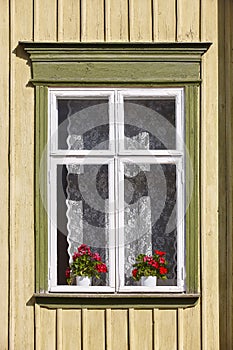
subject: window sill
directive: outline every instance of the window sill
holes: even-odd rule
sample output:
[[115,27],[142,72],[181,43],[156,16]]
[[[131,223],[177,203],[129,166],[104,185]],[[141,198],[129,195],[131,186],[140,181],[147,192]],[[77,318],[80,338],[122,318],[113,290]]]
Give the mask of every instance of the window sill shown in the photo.
[[144,293],[138,294],[88,294],[64,294],[52,293],[46,294],[35,293],[30,301],[30,304],[38,304],[42,307],[45,307],[50,309],[63,308],[93,308],[97,309],[110,308],[138,308],[142,309],[147,308],[187,308],[195,306],[201,294],[186,294],[182,293],[162,294],[148,294]]

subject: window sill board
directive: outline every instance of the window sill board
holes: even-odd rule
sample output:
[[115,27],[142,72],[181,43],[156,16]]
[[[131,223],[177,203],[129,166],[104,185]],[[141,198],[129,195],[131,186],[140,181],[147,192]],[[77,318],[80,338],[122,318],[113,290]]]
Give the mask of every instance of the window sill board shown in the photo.
[[28,303],[29,305],[38,304],[42,307],[45,307],[50,309],[65,308],[70,308],[74,309],[81,308],[93,308],[95,309],[116,308],[120,309],[125,308],[135,308],[139,309],[150,308],[187,308],[195,306],[201,294],[170,293],[162,294],[144,293],[138,294],[103,294],[98,293],[92,294],[76,294],[40,293],[35,293]]

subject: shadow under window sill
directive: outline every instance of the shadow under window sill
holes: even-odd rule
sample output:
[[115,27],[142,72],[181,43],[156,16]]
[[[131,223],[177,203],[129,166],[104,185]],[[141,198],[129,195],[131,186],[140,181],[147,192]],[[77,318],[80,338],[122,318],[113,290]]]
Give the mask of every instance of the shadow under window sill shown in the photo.
[[43,293],[35,293],[26,305],[32,305],[36,304],[49,309],[65,308],[74,309],[86,308],[99,309],[112,308],[116,309],[129,308],[143,309],[154,308],[173,309],[194,307],[197,303],[200,297],[199,293],[190,294],[186,293],[135,293],[137,294],[129,293],[116,293],[114,294],[106,293]]

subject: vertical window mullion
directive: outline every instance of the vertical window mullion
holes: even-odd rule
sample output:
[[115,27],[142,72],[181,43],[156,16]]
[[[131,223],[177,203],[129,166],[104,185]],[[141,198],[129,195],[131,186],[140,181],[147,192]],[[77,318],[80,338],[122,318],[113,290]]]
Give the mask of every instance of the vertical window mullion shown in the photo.
[[124,166],[123,161],[122,163],[120,159],[118,159],[117,163],[118,173],[117,171],[118,187],[118,223],[119,221],[118,230],[118,279],[119,277],[118,285],[118,289],[122,288],[124,285],[124,251],[125,247],[124,236]]
[[108,208],[109,214],[109,268],[109,283],[110,287],[115,287],[116,285],[116,276],[115,278],[116,270],[116,238],[115,229],[116,225],[115,208],[115,167],[114,160],[110,160],[109,165],[109,204]]
[[177,163],[177,181],[176,185],[177,189],[177,254],[177,283],[178,287],[184,287],[184,277],[183,277],[185,273],[184,268],[184,228],[185,230],[184,223],[185,214],[184,207],[184,187],[185,183],[184,178],[184,163],[183,165],[184,160],[181,156],[179,160]]
[[50,97],[50,116],[51,114],[50,123],[50,142],[49,147],[50,145],[50,150],[48,151],[52,152],[56,151],[58,148],[58,113],[57,98],[56,94],[50,92],[49,91]]
[[123,94],[119,91],[117,94],[117,119],[118,137],[118,152],[121,153],[124,149],[124,98]]
[[52,205],[52,203],[57,203],[57,163],[56,159],[50,158],[50,160],[49,181],[51,190],[49,191],[49,195],[50,197],[48,201],[50,207],[49,210],[50,215],[49,220],[50,229],[51,235],[50,233],[49,248],[50,255],[49,258],[50,262],[49,267],[50,283],[51,283],[50,287],[53,287],[57,285],[57,270],[56,268],[58,259],[57,252],[57,205]]
[[115,133],[115,95],[113,91],[111,94],[109,94],[109,115],[109,136],[110,148],[109,146],[110,151],[114,152],[114,154],[116,150]]

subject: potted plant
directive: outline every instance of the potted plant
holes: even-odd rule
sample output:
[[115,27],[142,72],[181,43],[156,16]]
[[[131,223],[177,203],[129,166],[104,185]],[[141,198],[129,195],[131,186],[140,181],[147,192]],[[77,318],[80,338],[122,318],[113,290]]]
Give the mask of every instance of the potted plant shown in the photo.
[[167,262],[165,258],[165,252],[157,250],[155,250],[153,255],[152,256],[143,254],[139,254],[137,258],[136,257],[136,262],[137,263],[133,264],[134,269],[132,271],[133,279],[137,281],[141,280],[141,285],[151,287],[156,286],[157,278],[166,279],[166,275],[168,271],[167,266]]
[[69,267],[66,270],[66,278],[69,285],[73,283],[74,279],[76,279],[76,284],[80,286],[89,286],[91,283],[91,277],[95,277],[99,279],[101,273],[106,273],[107,269],[106,264],[103,263],[101,258],[99,254],[92,252],[89,246],[82,244],[77,249],[74,253],[72,257],[73,260]]

